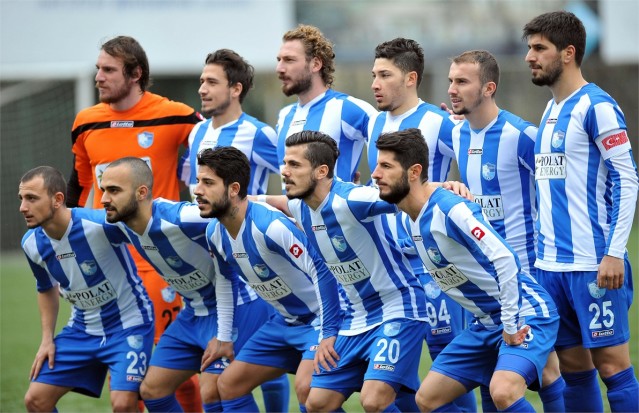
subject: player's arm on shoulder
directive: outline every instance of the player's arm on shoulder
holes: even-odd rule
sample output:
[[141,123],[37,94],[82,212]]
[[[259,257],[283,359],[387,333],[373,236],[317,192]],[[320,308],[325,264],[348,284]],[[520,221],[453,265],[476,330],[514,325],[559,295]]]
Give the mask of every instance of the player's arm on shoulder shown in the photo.
[[260,202],[265,203],[281,211],[286,215],[290,217],[292,216],[288,206],[288,198],[284,195],[258,195],[256,196],[249,196],[249,200],[256,202]]
[[44,363],[47,361],[50,369],[54,369],[55,351],[54,337],[56,324],[59,308],[59,293],[57,285],[45,291],[38,292],[38,305],[40,313],[41,323],[41,328],[42,336],[40,345],[30,371],[30,380],[37,377]]

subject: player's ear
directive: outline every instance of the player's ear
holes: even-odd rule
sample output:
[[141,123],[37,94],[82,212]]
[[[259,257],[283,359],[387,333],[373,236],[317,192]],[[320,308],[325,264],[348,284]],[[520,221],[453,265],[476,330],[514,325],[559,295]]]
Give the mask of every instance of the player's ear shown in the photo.
[[60,207],[65,205],[65,194],[61,192],[58,192],[54,194],[54,207],[56,208],[60,208]]
[[409,181],[415,180],[419,182],[421,182],[421,178],[422,166],[421,164],[413,164],[408,170],[408,175]]
[[137,190],[136,197],[138,201],[141,201],[147,198],[149,194],[149,190],[147,186],[143,185],[141,185]]

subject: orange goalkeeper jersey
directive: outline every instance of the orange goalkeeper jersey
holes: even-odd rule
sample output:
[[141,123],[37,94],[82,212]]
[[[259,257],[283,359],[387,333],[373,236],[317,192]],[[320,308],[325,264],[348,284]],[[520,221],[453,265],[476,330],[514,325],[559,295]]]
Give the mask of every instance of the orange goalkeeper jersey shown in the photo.
[[[202,120],[198,113],[186,105],[146,91],[141,100],[131,109],[124,111],[114,111],[108,104],[102,103],[80,111],[76,117],[72,131],[72,151],[74,155],[74,169],[68,184],[67,201],[68,206],[85,206],[91,187],[94,191],[93,204],[94,208],[102,208],[101,201],[102,192],[99,188],[102,173],[109,163],[126,156],[132,156],[144,159],[153,171],[154,183],[152,192],[153,196],[179,201],[179,183],[177,175],[178,153],[181,145],[187,145],[189,133],[195,124]],[[149,264],[138,256],[135,263],[142,269],[152,269]]]

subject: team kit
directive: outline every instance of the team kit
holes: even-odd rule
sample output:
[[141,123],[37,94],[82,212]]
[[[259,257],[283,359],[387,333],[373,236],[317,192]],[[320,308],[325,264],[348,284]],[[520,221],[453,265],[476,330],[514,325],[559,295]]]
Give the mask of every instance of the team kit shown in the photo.
[[[20,209],[28,228],[21,245],[36,281],[43,337],[31,368],[25,407],[30,412],[55,412],[58,401],[70,391],[98,398],[107,382],[113,411],[186,412],[286,412],[293,392],[299,412],[344,411],[343,403],[357,392],[362,411],[395,412],[536,412],[525,392],[536,391],[544,412],[639,411],[639,385],[631,362],[629,312],[633,295],[632,273],[626,248],[636,207],[639,181],[623,112],[613,97],[581,75],[586,36],[582,22],[571,12],[555,11],[536,16],[522,28],[533,86],[547,87],[552,95],[537,125],[498,106],[499,64],[488,50],[470,50],[450,59],[448,104],[434,105],[417,96],[424,71],[424,51],[415,40],[400,37],[378,44],[374,51],[371,88],[376,106],[332,88],[335,70],[333,46],[317,27],[301,24],[283,35],[275,69],[284,94],[298,99],[280,110],[275,128],[244,112],[241,105],[253,85],[254,68],[234,50],[220,49],[206,56],[199,83],[200,111],[148,91],[152,81],[146,52],[134,38],[120,35],[103,43],[97,59],[95,81],[100,103],[78,112],[71,130],[73,162],[69,178],[50,165],[27,170],[19,184]],[[73,308],[68,324],[55,334],[60,297]],[[267,193],[269,176],[281,176],[281,194]],[[419,371],[424,343],[432,362],[424,378]],[[358,170],[364,150],[371,175],[366,183]],[[448,180],[453,159],[458,167],[459,181]],[[261,409],[252,391],[261,388]]]

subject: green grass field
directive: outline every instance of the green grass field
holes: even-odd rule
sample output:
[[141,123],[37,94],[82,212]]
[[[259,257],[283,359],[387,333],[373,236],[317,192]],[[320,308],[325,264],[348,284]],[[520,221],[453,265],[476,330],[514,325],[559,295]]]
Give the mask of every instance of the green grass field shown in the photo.
[[[23,398],[27,388],[29,370],[40,342],[40,328],[34,279],[31,274],[25,259],[21,253],[2,254],[0,261],[0,412],[24,412]],[[71,393],[62,398],[58,405],[60,412],[110,412],[108,392],[106,388],[99,400]],[[636,372],[639,372],[639,320],[637,308],[637,289],[635,289],[635,302],[631,309],[631,356]],[[635,272],[633,279],[636,286],[639,276],[639,232],[635,226],[628,247]],[[356,393],[344,405],[345,410],[353,412],[362,411]],[[69,306],[62,303],[60,316],[58,320],[58,330],[64,326],[69,315]],[[430,365],[428,354],[424,350],[420,370],[420,377],[424,377]],[[530,391],[527,397],[538,411],[542,410],[537,394]],[[298,411],[297,402],[292,390],[290,406],[290,411]],[[261,407],[261,395],[256,390],[256,399]]]

